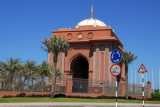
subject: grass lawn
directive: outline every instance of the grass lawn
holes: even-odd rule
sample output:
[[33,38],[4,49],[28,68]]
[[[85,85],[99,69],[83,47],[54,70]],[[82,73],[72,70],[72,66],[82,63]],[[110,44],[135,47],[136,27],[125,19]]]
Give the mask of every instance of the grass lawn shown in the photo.
[[[4,103],[19,102],[92,102],[96,103],[94,102],[101,103],[115,103],[115,99],[93,99],[77,98],[57,98],[41,97],[14,97],[12,98],[0,98],[0,103]],[[142,101],[140,100],[130,100],[118,99],[118,103],[142,103]],[[160,101],[145,101],[146,104],[160,104]]]

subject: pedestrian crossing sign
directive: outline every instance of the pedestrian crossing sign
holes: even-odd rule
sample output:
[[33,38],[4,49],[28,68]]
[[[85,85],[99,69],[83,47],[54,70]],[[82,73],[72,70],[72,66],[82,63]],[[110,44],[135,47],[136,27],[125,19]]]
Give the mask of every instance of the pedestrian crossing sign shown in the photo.
[[147,71],[144,65],[142,64],[139,69],[138,72],[139,73],[143,73],[147,72]]

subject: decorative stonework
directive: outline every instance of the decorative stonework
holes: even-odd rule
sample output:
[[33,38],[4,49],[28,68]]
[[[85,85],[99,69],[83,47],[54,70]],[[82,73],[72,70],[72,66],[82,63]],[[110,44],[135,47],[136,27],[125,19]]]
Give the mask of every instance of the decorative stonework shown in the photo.
[[82,39],[83,36],[82,33],[79,33],[77,36],[77,37],[79,40]]
[[73,36],[72,35],[70,32],[67,36],[67,39],[70,40],[71,40]]
[[93,37],[93,33],[91,32],[89,32],[87,36],[88,39],[92,39]]

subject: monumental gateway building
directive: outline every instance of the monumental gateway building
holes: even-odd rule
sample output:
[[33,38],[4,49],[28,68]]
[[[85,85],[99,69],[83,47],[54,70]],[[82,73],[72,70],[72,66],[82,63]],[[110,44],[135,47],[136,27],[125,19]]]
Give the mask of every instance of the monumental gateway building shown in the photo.
[[[52,37],[54,36],[59,37],[63,37],[69,42],[70,46],[74,50],[70,50],[66,53],[59,53],[58,58],[57,68],[59,68],[63,75],[63,77],[64,81],[58,81],[57,79],[57,85],[62,88],[65,89],[65,92],[69,92],[71,93],[75,92],[96,93],[102,93],[106,94],[107,92],[111,93],[109,90],[108,90],[103,87],[109,87],[114,85],[115,83],[116,78],[110,73],[110,68],[113,64],[110,59],[110,55],[113,50],[118,49],[122,52],[124,52],[123,47],[123,45],[114,32],[114,31],[109,24],[109,26],[107,25],[103,22],[98,19],[93,18],[93,5],[91,11],[91,16],[89,19],[85,19],[81,21],[77,24],[75,24],[75,28],[71,29],[72,28],[59,28],[59,30],[53,30],[52,33]],[[120,95],[124,96],[125,94],[125,64],[119,63],[122,69],[121,73],[117,78],[117,79],[119,83],[119,91]],[[52,53],[48,53],[48,59],[49,65],[53,66],[53,55]],[[51,79],[47,78],[47,86],[51,85]],[[111,91],[115,89],[116,88],[110,88],[110,91]],[[111,92],[115,95],[115,91]]]

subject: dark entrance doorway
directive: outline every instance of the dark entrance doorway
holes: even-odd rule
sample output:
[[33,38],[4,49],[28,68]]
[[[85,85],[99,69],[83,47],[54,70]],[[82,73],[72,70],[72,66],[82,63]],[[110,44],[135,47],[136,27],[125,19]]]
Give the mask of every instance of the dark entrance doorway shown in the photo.
[[71,70],[73,73],[73,83],[72,92],[78,92],[76,93],[83,92],[88,92],[88,72],[89,66],[88,62],[86,58],[80,55],[81,56],[78,56],[74,59],[73,60],[71,63]]

